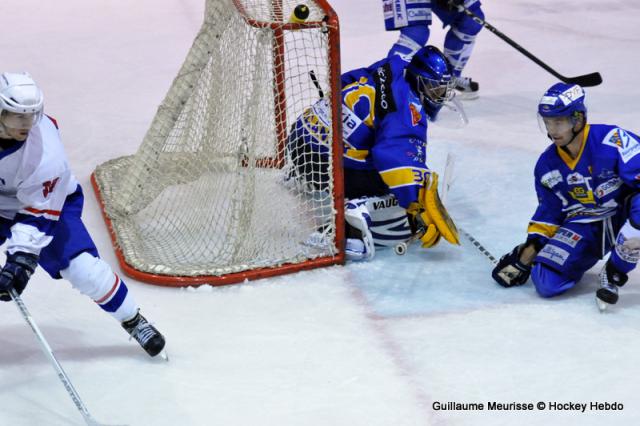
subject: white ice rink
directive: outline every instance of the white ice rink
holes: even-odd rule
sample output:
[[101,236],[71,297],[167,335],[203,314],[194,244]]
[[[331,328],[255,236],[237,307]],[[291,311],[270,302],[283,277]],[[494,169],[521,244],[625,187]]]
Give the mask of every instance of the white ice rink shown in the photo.
[[[593,301],[599,265],[573,291],[552,300],[539,299],[531,284],[505,291],[490,279],[491,264],[469,244],[457,248],[443,243],[431,251],[413,248],[404,258],[383,251],[371,262],[330,268],[225,288],[171,289],[126,280],[145,313],[167,337],[170,363],[151,361],[112,319],[63,281],[55,282],[39,270],[24,293],[24,300],[92,414],[101,421],[139,426],[275,425],[280,426],[537,425],[640,425],[640,273],[632,273],[616,307],[600,315]],[[0,70],[29,70],[45,91],[46,112],[58,118],[70,163],[86,192],[84,219],[105,259],[117,268],[108,234],[89,183],[90,174],[102,161],[135,152],[201,24],[205,0],[61,0],[2,0],[0,7]],[[481,83],[481,98],[464,104],[471,124],[462,131],[430,127],[429,166],[441,172],[447,152],[456,155],[456,174],[447,205],[453,217],[497,256],[524,240],[526,226],[536,202],[532,180],[534,161],[549,142],[538,130],[535,111],[538,99],[554,78],[490,32],[482,31],[466,73]],[[488,21],[568,77],[599,70],[605,83],[587,91],[590,120],[639,130],[640,3],[626,0],[553,0],[485,1],[484,8]],[[13,303],[0,305],[0,426],[83,425],[83,421]],[[383,31],[382,8],[378,0],[332,0],[341,22],[342,70],[365,66],[384,56],[398,34]],[[587,411],[437,411],[434,402],[483,403],[500,402],[587,403]],[[589,411],[590,402],[621,402],[623,411]],[[432,42],[441,46],[444,33],[437,20],[432,27]]]

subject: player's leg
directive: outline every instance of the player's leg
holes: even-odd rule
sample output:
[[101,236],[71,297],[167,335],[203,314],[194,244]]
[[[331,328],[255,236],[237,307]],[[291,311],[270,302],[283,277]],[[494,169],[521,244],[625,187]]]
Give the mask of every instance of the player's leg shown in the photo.
[[99,258],[97,250],[81,219],[83,195],[79,186],[77,191],[68,197],[63,208],[52,242],[42,250],[38,263],[55,279],[65,278],[79,291],[90,298],[103,310],[120,322],[130,335],[136,339],[149,355],[154,356],[161,352],[165,343],[164,337],[140,314],[138,305],[127,286],[105,261]]
[[388,31],[400,31],[400,36],[389,52],[388,56],[398,55],[408,62],[416,51],[426,45],[430,35],[429,26],[431,23],[431,1],[427,0],[423,1],[389,0],[383,0],[383,7],[385,23],[385,29]]
[[595,265],[601,256],[601,222],[587,224],[579,223],[566,223],[558,230],[553,238],[549,240],[535,258],[531,276],[532,280],[539,295],[546,298],[555,296],[563,293],[576,285],[586,271]]
[[[449,25],[449,29],[445,37],[444,48],[444,53],[452,64],[457,81],[456,88],[459,94],[462,99],[474,99],[478,97],[479,89],[479,84],[468,77],[462,77],[462,73],[472,53],[476,38],[483,26],[462,12],[448,10],[437,5],[434,5],[433,12],[442,20],[445,25]],[[480,1],[467,0],[464,5],[483,20],[484,18]]]
[[[628,279],[628,273],[634,269],[640,259],[640,196],[635,195],[628,202],[626,215],[624,216],[628,217],[618,232],[611,251],[611,255],[600,274],[600,287],[597,291],[596,295],[599,300],[607,304],[615,304],[618,299],[618,288],[623,286]],[[613,234],[613,229],[611,229],[609,234]],[[600,305],[601,309],[606,305]]]

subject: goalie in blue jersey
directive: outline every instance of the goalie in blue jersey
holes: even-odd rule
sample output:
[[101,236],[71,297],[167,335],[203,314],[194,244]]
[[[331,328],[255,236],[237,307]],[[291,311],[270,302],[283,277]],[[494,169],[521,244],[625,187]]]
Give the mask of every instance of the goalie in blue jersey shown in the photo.
[[[392,245],[409,240],[413,235],[420,238],[423,247],[433,247],[441,237],[454,244],[458,244],[457,231],[437,195],[438,175],[427,167],[427,122],[436,120],[443,106],[450,104],[454,95],[451,65],[442,53],[434,46],[426,46],[418,51],[408,65],[401,58],[394,56],[381,60],[366,68],[355,69],[342,75],[342,101],[345,183],[347,235],[347,258],[356,260],[372,258],[375,252],[375,245]],[[325,191],[328,177],[330,121],[326,118],[330,115],[327,99],[322,98],[301,115],[291,129],[287,150],[297,180],[311,183],[317,190]],[[463,114],[458,104],[452,104]]]
[[614,125],[588,124],[586,108],[584,104],[585,94],[581,86],[558,83],[551,87],[540,100],[538,111],[542,125],[553,142],[541,155],[535,167],[535,185],[539,204],[529,224],[527,240],[502,257],[493,271],[493,277],[501,286],[508,287],[524,284],[530,275],[538,293],[544,297],[556,296],[575,286],[580,280],[584,273],[610,252],[610,256],[600,274],[600,285],[596,293],[596,299],[600,308],[604,309],[618,300],[618,289],[624,285],[640,257],[640,138],[631,132]]
[[442,21],[444,27],[449,27],[444,40],[444,53],[453,66],[453,74],[455,78],[455,87],[462,99],[473,99],[478,98],[479,84],[468,77],[460,76],[471,55],[477,35],[483,27],[457,8],[461,4],[483,20],[484,16],[479,0],[383,0],[385,27],[387,31],[400,31],[399,38],[390,50],[389,56],[397,55],[409,61],[413,54],[426,44],[429,39],[433,13]]

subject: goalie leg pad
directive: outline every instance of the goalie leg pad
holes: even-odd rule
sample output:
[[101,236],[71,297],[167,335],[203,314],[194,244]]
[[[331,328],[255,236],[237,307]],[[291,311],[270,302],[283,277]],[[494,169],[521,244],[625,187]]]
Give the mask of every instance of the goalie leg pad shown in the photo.
[[371,233],[375,244],[379,246],[389,246],[393,247],[399,243],[408,241],[411,236],[411,230],[408,223],[406,210],[399,206],[397,199],[392,194],[381,196],[375,196],[363,198],[354,201],[364,201],[371,218]]
[[459,245],[459,233],[456,226],[442,202],[439,196],[438,189],[438,174],[431,171],[430,178],[425,179],[425,185],[421,192],[421,200],[425,210],[421,215],[422,218],[426,224],[433,224],[445,240],[452,244]]
[[365,260],[373,258],[375,254],[375,248],[372,235],[370,230],[371,222],[371,218],[365,201],[359,200],[355,200],[346,202],[345,211],[345,220],[348,225],[352,227],[360,233],[360,239],[364,245],[361,246],[354,241],[347,240],[347,246],[346,255],[349,260]]

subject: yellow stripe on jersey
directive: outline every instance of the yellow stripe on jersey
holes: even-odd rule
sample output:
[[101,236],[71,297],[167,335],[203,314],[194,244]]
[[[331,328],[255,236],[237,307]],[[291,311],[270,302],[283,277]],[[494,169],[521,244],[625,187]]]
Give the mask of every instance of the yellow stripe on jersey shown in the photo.
[[425,174],[429,171],[426,169],[418,169],[411,167],[401,167],[379,172],[386,185],[391,188],[415,184],[420,186],[424,180]]
[[557,153],[567,166],[573,171],[580,160],[580,159],[584,150],[590,129],[590,125],[586,123],[584,130],[582,144],[579,152],[576,158],[571,158],[569,154],[562,149],[557,147],[556,148]]
[[529,223],[527,231],[530,234],[538,234],[550,238],[554,236],[559,226],[551,224],[539,222],[533,222],[533,221]]
[[346,149],[344,153],[344,157],[353,160],[360,162],[364,162],[370,151],[366,150],[350,149]]
[[361,120],[370,128],[373,128],[373,124],[375,117],[375,88],[368,84],[368,79],[365,77],[361,77],[358,81],[345,86],[342,90],[344,104],[352,111],[355,111],[356,104],[364,99],[368,102],[369,114]]

